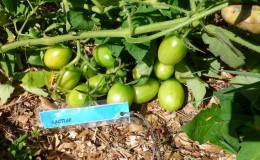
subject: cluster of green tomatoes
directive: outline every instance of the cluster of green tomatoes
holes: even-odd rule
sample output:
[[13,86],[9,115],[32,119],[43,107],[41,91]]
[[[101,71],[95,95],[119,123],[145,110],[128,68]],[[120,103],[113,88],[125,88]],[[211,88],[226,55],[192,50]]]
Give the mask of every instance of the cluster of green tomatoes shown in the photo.
[[[174,35],[169,35],[163,39],[158,48],[158,55],[153,67],[153,75],[148,78],[146,82],[140,84],[130,83],[126,83],[127,79],[131,79],[133,81],[137,81],[141,76],[137,69],[137,65],[131,70],[124,70],[123,68],[116,66],[117,62],[107,44],[102,44],[93,48],[93,55],[89,63],[83,63],[79,66],[73,65],[67,68],[63,69],[68,64],[71,60],[73,54],[71,48],[59,45],[55,45],[47,49],[44,55],[44,62],[45,66],[52,70],[62,69],[63,70],[60,75],[56,83],[61,90],[65,91],[66,95],[66,103],[72,107],[81,107],[88,106],[91,101],[95,101],[98,97],[106,99],[107,104],[124,102],[128,102],[130,107],[132,103],[139,104],[147,103],[158,96],[159,105],[168,111],[175,111],[182,107],[185,95],[184,89],[180,81],[182,80],[178,78],[177,79],[173,78],[175,64],[179,63],[185,56],[187,52],[187,48],[182,39]],[[106,72],[101,74],[97,68],[102,68]],[[82,77],[84,77],[86,81],[82,82]],[[113,75],[112,82],[111,79],[111,75]]]

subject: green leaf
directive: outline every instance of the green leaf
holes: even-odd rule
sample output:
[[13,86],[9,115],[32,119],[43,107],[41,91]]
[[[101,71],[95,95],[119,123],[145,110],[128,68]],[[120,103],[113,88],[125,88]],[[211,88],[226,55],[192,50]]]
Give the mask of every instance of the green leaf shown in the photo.
[[237,160],[256,160],[260,159],[260,151],[259,153],[260,147],[260,138],[259,140],[260,131],[254,130],[251,131],[244,135],[245,137],[244,141],[241,144],[241,148],[237,155],[236,154]]
[[202,34],[202,38],[205,44],[209,44],[209,50],[217,57],[219,56],[221,60],[231,67],[234,68],[238,68],[244,65],[245,63],[243,54],[237,49],[233,46],[229,39],[225,38],[223,34],[221,34],[221,32],[217,34],[219,35],[204,33]]
[[17,4],[18,1],[16,0],[2,0],[3,4],[5,5],[5,9],[9,12],[14,14],[16,12]]
[[53,74],[51,72],[43,71],[30,71],[26,73],[25,73],[22,79],[21,79],[23,83],[23,85],[25,85],[29,87],[36,87],[40,88],[44,86],[44,85],[49,86],[49,81]]
[[68,20],[73,29],[84,30],[89,30],[93,29],[94,25],[94,23],[91,18],[89,13],[86,13],[82,11],[74,11],[72,10],[67,13],[68,15]]
[[48,93],[43,90],[43,89],[35,87],[33,87],[25,85],[21,85],[25,90],[33,94],[35,94],[39,96],[47,97],[48,95]]
[[10,97],[13,92],[15,88],[10,84],[8,83],[4,83],[6,84],[0,84],[0,104],[2,105],[7,102],[8,98],[10,98]]
[[207,83],[206,83],[200,79],[197,75],[194,75],[192,70],[190,66],[187,65],[185,61],[182,61],[175,65],[175,75],[179,75],[181,79],[182,80],[186,83],[188,88],[191,89],[193,95],[195,99],[195,106],[198,107],[201,102],[202,102],[204,97],[205,97],[206,93],[206,87],[208,87]]
[[204,96],[205,98],[206,92],[206,87],[208,87],[207,83],[206,83],[199,78],[199,77],[196,76],[190,79],[186,80],[187,86],[188,88],[192,90],[192,93],[195,99],[195,106],[198,107],[203,100]]
[[142,61],[145,56],[148,52],[150,46],[150,42],[147,42],[139,44],[128,43],[126,40],[123,40],[123,42],[127,51],[138,61]]
[[235,88],[233,91],[240,92],[249,100],[256,109],[260,110],[260,79],[258,78],[242,76],[236,76],[235,78],[230,81],[229,81],[231,85]]
[[229,151],[235,153],[239,150],[240,146],[237,134],[236,133],[236,129],[244,124],[249,123],[247,122],[253,123],[253,116],[247,112],[249,108],[250,111],[250,106],[248,109],[248,103],[242,95],[237,93],[225,94],[224,95],[219,92],[214,93],[220,99],[220,105],[213,104],[212,107],[202,111],[197,115],[196,115],[194,119],[187,124],[183,126],[184,130],[191,139],[199,142],[200,143],[204,143],[208,141],[216,145],[220,146]]
[[40,55],[38,54],[33,54],[35,55],[30,55],[27,61],[27,63],[32,64],[30,65],[40,66],[44,66],[44,64],[42,60]]
[[14,73],[15,61],[15,55],[14,51],[12,51],[8,52],[8,53],[4,55],[0,55],[0,64],[5,73],[6,76],[9,77]]

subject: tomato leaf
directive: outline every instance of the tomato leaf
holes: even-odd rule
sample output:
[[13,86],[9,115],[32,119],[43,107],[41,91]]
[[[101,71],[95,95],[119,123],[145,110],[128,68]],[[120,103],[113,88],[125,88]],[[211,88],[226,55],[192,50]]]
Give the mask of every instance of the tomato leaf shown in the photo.
[[203,100],[203,99],[206,94],[206,87],[208,87],[207,83],[206,83],[199,78],[200,77],[194,76],[193,78],[186,80],[187,86],[188,88],[192,90],[192,95],[193,95],[195,99],[195,103],[194,101],[196,107],[198,107]]
[[36,87],[40,88],[44,86],[44,85],[49,86],[50,86],[50,82],[49,82],[51,78],[54,75],[50,72],[44,71],[30,71],[26,73],[25,73],[21,80],[22,80],[24,86],[25,85],[29,87]]
[[10,84],[8,83],[4,83],[6,84],[0,84],[0,104],[2,105],[7,102],[8,98],[10,98],[10,97],[13,92],[15,88]]
[[41,58],[41,55],[39,54],[34,54],[30,55],[27,61],[27,63],[32,64],[30,65],[40,66],[44,66],[44,64]]
[[204,143],[208,141],[212,143],[222,147],[227,150],[234,153],[238,152],[240,145],[236,131],[236,129],[246,123],[253,122],[253,118],[251,114],[249,114],[248,102],[242,94],[234,93],[224,94],[220,92],[215,92],[215,96],[216,95],[220,101],[220,105],[213,104],[212,107],[202,111],[191,121],[187,124],[183,126],[184,130],[191,139],[199,142],[200,143]]
[[74,11],[72,10],[67,13],[68,15],[68,20],[73,29],[84,30],[89,30],[93,29],[95,23],[92,20],[90,16],[91,14],[83,12],[84,11]]
[[194,75],[192,70],[191,67],[186,64],[186,62],[182,61],[175,65],[175,75],[178,74],[182,80],[186,82],[188,88],[191,89],[193,95],[195,99],[195,105],[197,108],[202,101],[205,96],[206,92],[206,87],[208,87],[207,83],[206,83],[200,79],[197,75]]
[[251,130],[251,132],[249,132],[244,135],[245,137],[244,141],[241,144],[241,148],[237,155],[236,154],[237,160],[245,160],[245,159],[249,160],[260,159],[260,151],[259,153],[260,145],[260,141],[259,137],[260,131],[258,130]]
[[260,79],[258,78],[243,76],[237,76],[229,82],[235,89],[233,90],[237,92],[239,91],[248,99],[250,100],[253,106],[254,107],[259,110],[260,110]]
[[225,38],[224,34],[221,34],[221,32],[219,32],[218,35],[213,34],[205,33],[202,34],[202,38],[205,44],[209,44],[209,50],[217,57],[219,56],[221,60],[231,67],[234,68],[238,68],[244,65],[245,64],[244,59],[243,53],[241,52],[233,46],[229,39]]
[[0,58],[0,64],[5,73],[5,74],[8,78],[10,76],[14,73],[15,61],[15,53],[12,51],[4,55],[1,55]]
[[6,10],[9,12],[14,14],[16,12],[17,4],[18,1],[16,0],[2,0],[2,1],[4,5]]
[[142,60],[148,52],[150,46],[150,42],[146,42],[141,44],[135,44],[129,43],[125,40],[123,40],[123,42],[127,51],[138,61],[142,61]]
[[43,89],[35,87],[33,87],[25,85],[21,85],[25,90],[33,94],[39,95],[40,96],[47,97],[48,95],[48,93],[43,90]]

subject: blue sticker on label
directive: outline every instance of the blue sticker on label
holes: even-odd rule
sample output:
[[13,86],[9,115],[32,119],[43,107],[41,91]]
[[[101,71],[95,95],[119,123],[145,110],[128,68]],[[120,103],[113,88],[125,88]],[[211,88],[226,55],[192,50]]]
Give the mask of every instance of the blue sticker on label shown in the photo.
[[44,128],[51,128],[64,126],[81,124],[95,122],[100,122],[104,121],[115,120],[126,117],[126,118],[130,116],[129,113],[129,107],[128,103],[119,103],[117,104],[109,104],[94,106],[80,108],[62,109],[46,111],[40,112],[40,119],[42,124]]

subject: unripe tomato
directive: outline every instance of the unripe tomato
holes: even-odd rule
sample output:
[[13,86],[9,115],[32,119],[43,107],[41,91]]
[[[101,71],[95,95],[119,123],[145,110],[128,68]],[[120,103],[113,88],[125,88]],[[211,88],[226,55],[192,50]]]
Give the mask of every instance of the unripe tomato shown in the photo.
[[95,98],[92,97],[88,95],[88,85],[86,84],[82,84],[77,86],[68,94],[67,93],[66,100],[67,104],[71,107],[82,107],[87,106],[91,103],[90,102],[94,100]]
[[174,65],[166,65],[158,61],[156,61],[154,65],[154,72],[157,78],[161,80],[165,80],[170,78],[173,75],[174,71]]
[[166,65],[174,65],[181,61],[185,56],[187,52],[187,48],[185,44],[184,43],[183,39],[180,38],[174,35],[170,35],[164,38],[159,46],[158,53],[158,58],[160,62]]
[[64,47],[59,45],[55,45],[47,49],[44,55],[44,62],[45,66],[49,68],[50,69],[59,69],[68,64],[71,59],[72,55],[72,50],[68,47]]
[[94,49],[93,54],[94,58],[97,63],[102,66],[108,68],[114,67],[115,60],[112,55],[112,51],[110,50],[106,44],[103,44],[98,46]]
[[140,79],[141,75],[139,68],[138,70],[138,65],[137,65],[133,68],[132,72],[132,76],[134,80],[136,80]]
[[95,89],[95,93],[100,94],[102,95],[107,93],[108,92],[110,87],[108,85],[106,81],[104,76],[100,74],[98,74],[88,79],[88,81],[86,82],[92,90]]
[[61,89],[70,90],[74,88],[77,84],[79,81],[81,77],[81,71],[77,68],[73,66],[71,67],[66,70],[61,78],[60,83],[59,81],[59,86]]
[[149,78],[147,82],[145,84],[133,86],[135,96],[134,97],[134,103],[139,104],[145,103],[151,100],[156,96],[159,89],[159,84],[158,80],[157,80],[153,78]]
[[134,97],[134,92],[132,88],[131,87],[120,82],[118,82],[112,86],[108,92],[107,97],[107,102],[108,104],[113,103],[128,102],[129,106],[132,104]]
[[160,106],[167,110],[168,111],[175,111],[179,109],[180,109],[183,104],[185,95],[184,92],[184,90],[182,86],[177,80],[173,79],[169,79],[169,80],[164,81],[161,85],[158,92],[158,99]]
[[88,78],[92,77],[98,73],[95,71],[90,67],[86,64],[82,64],[81,67],[82,73],[84,77],[88,79]]

